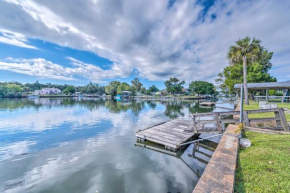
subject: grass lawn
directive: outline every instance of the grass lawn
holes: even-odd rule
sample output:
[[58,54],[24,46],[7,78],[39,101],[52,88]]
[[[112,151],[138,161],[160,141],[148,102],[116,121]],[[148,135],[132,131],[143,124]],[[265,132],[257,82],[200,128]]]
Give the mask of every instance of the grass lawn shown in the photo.
[[240,148],[238,157],[238,161],[236,173],[235,186],[235,192],[241,193],[244,192],[290,192],[290,135],[264,134],[247,131],[244,136],[252,141],[252,146],[248,148]]
[[[252,118],[262,118],[275,117],[274,114],[275,113],[261,113],[257,114],[250,114],[249,117]],[[258,102],[250,101],[250,105],[244,105],[244,110],[255,110],[259,109],[259,104]],[[279,102],[281,103],[274,103],[279,105],[277,106],[280,108],[288,108],[290,111],[290,103],[283,103]],[[290,115],[289,113],[285,113],[286,118],[289,123],[290,121]]]

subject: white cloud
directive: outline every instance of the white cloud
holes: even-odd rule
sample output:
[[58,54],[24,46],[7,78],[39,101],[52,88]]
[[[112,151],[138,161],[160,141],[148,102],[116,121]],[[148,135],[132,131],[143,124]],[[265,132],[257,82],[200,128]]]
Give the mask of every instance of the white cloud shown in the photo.
[[112,64],[110,70],[104,70],[97,66],[92,64],[87,64],[70,57],[66,58],[71,62],[72,67],[63,67],[62,65],[53,63],[42,58],[28,59],[15,59],[10,57],[3,60],[5,61],[0,61],[0,70],[7,70],[11,71],[41,78],[46,78],[64,80],[78,80],[74,77],[82,77],[88,79],[92,81],[96,81],[101,82],[103,79],[119,77],[125,77],[124,72],[121,68],[119,64]]
[[[285,69],[289,71],[289,61],[290,41],[288,34],[290,30],[289,17],[290,1],[230,1],[226,2],[219,0],[205,13],[202,5],[194,0],[185,0],[177,1],[168,9],[168,0],[136,0],[118,2],[113,0],[77,0],[69,4],[65,2],[56,0],[47,1],[17,0],[8,0],[0,2],[0,28],[20,33],[29,38],[36,38],[55,43],[59,45],[93,52],[114,62],[111,70],[117,74],[105,73],[100,78],[122,77],[129,76],[134,69],[138,70],[141,76],[150,80],[164,80],[171,76],[175,76],[189,81],[198,79],[211,80],[227,65],[226,54],[228,49],[235,41],[248,35],[261,39],[266,48],[274,52],[273,65],[273,72],[281,81],[289,78],[282,73]],[[18,17],[11,17],[11,13],[16,14]]]
[[21,47],[32,49],[38,49],[35,47],[27,44],[27,40],[23,34],[17,33],[1,29],[0,30],[0,42],[7,44],[9,44]]

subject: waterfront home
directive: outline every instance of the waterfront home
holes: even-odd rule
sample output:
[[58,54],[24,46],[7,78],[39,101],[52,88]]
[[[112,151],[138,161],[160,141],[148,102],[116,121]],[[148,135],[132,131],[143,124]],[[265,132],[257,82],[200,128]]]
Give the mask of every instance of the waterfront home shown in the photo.
[[62,91],[60,89],[56,88],[52,87],[54,88],[44,88],[41,90],[35,90],[34,93],[36,95],[57,95],[62,94]]

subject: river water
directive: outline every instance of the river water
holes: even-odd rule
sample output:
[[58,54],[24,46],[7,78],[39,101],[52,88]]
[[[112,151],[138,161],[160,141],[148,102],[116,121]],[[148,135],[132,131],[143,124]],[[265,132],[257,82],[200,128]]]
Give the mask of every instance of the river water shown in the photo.
[[[170,119],[181,117],[188,117],[189,113],[219,111],[225,111],[224,109],[214,108],[200,108],[198,101],[185,102],[177,101],[167,101],[163,102],[151,101],[122,101],[91,99],[72,99],[68,98],[58,99],[42,98],[40,99],[0,99],[0,192],[58,192],[81,193],[85,192],[112,193],[120,192],[131,193],[163,193],[192,192],[217,144],[211,142],[200,148],[195,157],[191,155],[193,145],[188,146],[185,150],[174,156],[147,148],[138,146],[134,132]],[[148,142],[147,147],[163,148]],[[230,104],[225,107],[234,108]],[[212,141],[218,142],[218,138]]]

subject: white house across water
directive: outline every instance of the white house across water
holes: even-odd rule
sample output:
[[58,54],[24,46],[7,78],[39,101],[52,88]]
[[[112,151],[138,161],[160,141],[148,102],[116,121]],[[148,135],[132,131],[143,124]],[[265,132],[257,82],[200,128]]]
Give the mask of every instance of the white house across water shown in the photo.
[[62,94],[62,91],[60,89],[56,88],[52,87],[54,88],[44,88],[41,90],[35,90],[34,93],[36,95],[55,95]]

